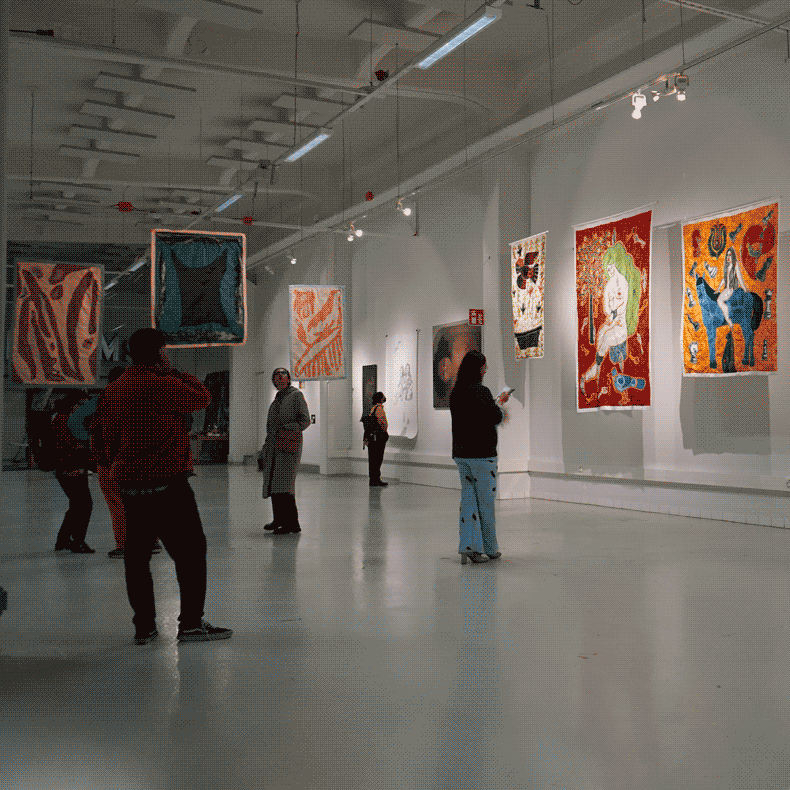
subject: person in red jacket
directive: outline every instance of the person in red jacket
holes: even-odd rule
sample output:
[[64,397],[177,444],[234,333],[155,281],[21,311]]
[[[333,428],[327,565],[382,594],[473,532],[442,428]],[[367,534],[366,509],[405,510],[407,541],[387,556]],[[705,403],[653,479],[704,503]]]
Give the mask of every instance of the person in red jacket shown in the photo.
[[206,540],[194,495],[188,480],[193,473],[186,418],[191,413],[205,408],[211,400],[210,393],[196,377],[172,369],[164,349],[166,336],[157,329],[140,329],[129,338],[129,349],[133,364],[113,383],[106,387],[94,417],[93,451],[97,464],[109,467],[110,479],[120,493],[126,518],[126,536],[124,556],[127,593],[134,615],[136,644],[148,644],[158,636],[153,583],[150,568],[151,545],[157,535],[174,562],[181,595],[178,638],[180,642],[223,639],[231,636],[232,630],[212,626],[203,619],[206,585]]
[[79,390],[73,390],[66,393],[56,406],[56,413],[52,421],[54,452],[56,456],[55,469],[55,476],[60,486],[68,498],[69,505],[56,539],[55,551],[70,551],[74,553],[96,553],[85,542],[86,535],[92,512],[93,503],[88,481],[88,470],[92,468],[88,443],[77,440],[70,430],[68,423],[73,411],[89,396]]

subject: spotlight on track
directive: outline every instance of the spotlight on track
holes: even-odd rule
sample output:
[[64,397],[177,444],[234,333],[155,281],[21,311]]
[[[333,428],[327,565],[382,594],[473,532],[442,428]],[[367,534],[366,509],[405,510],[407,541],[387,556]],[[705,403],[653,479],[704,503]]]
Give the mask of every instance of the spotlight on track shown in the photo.
[[640,90],[633,94],[631,98],[631,102],[634,108],[631,117],[635,119],[641,119],[642,109],[647,105],[647,100],[644,94],[642,94]]

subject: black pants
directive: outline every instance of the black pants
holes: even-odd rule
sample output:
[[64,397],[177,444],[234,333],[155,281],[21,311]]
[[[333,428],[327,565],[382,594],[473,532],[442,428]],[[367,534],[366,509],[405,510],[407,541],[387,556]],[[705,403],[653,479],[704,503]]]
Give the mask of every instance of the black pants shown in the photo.
[[294,495],[286,493],[271,494],[273,517],[273,522],[276,526],[295,527],[299,526],[298,510],[296,504]]
[[206,540],[193,491],[186,478],[182,477],[175,480],[164,491],[145,495],[132,496],[122,495],[127,524],[124,557],[127,594],[134,613],[133,621],[138,631],[154,628],[156,615],[153,581],[150,569],[151,548],[157,536],[174,562],[180,593],[181,604],[179,622],[182,629],[198,627],[203,617],[206,591]]
[[369,478],[369,482],[373,483],[377,483],[381,481],[381,470],[386,444],[389,438],[387,434],[383,434],[378,438],[374,438],[368,441]]
[[69,504],[57,537],[57,544],[67,543],[70,539],[75,543],[80,544],[84,542],[92,512],[92,499],[89,487],[87,474],[82,474],[75,476],[69,476],[60,471],[56,471],[56,478],[60,486],[68,498]]

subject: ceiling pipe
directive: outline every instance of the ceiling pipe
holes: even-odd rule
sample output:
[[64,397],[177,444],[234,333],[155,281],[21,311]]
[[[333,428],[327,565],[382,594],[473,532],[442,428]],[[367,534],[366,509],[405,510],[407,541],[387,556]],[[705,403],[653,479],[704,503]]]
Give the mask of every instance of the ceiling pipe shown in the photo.
[[[680,7],[692,11],[711,15],[726,19],[746,22],[759,27],[762,27],[770,23],[765,20],[728,10],[715,8],[686,0],[659,0],[664,3],[676,7]],[[783,24],[778,26],[779,30],[790,31],[790,26]]]

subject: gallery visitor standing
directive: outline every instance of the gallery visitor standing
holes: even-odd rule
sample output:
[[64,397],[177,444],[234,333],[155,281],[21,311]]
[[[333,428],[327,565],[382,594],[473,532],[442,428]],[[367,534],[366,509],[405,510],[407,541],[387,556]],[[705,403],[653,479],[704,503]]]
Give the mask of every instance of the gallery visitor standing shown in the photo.
[[263,473],[263,497],[272,499],[273,521],[265,525],[264,529],[271,530],[273,535],[296,534],[301,531],[295,497],[295,482],[301,459],[303,443],[303,432],[311,423],[310,415],[303,393],[292,385],[289,371],[284,368],[277,368],[272,375],[272,381],[278,392],[268,410],[265,441],[259,456],[259,466]]
[[78,440],[69,428],[69,422],[73,414],[81,404],[88,400],[88,396],[80,390],[71,390],[55,405],[55,415],[52,421],[52,437],[56,479],[68,498],[68,507],[56,539],[55,551],[70,551],[74,553],[96,553],[84,542],[92,513],[93,503],[89,487],[88,470],[92,467],[88,442]]
[[119,489],[126,520],[124,556],[127,593],[134,615],[136,644],[147,644],[158,636],[153,581],[150,568],[151,548],[157,535],[174,562],[181,600],[178,635],[178,642],[203,641],[229,638],[231,629],[213,627],[203,619],[207,576],[206,541],[194,494],[188,480],[193,474],[189,437],[183,415],[204,409],[210,401],[210,393],[200,381],[189,373],[173,370],[164,351],[165,335],[156,329],[148,328],[135,331],[128,341],[133,364],[113,383],[106,388],[94,416],[93,444],[95,456],[109,463],[111,482]]
[[497,542],[495,523],[495,504],[497,481],[497,425],[503,421],[504,414],[500,406],[509,399],[509,393],[503,393],[496,401],[487,387],[481,383],[487,369],[486,358],[480,351],[472,350],[467,353],[462,360],[450,398],[452,434],[452,454],[459,471],[461,486],[461,501],[459,521],[459,551],[464,565],[468,559],[478,563],[501,557]]
[[373,487],[378,486],[385,487],[389,484],[381,480],[381,470],[386,444],[389,438],[387,417],[383,405],[387,401],[383,392],[375,392],[372,397],[372,407],[369,414],[376,419],[376,429],[364,435],[363,446],[367,444],[369,465],[369,486]]

